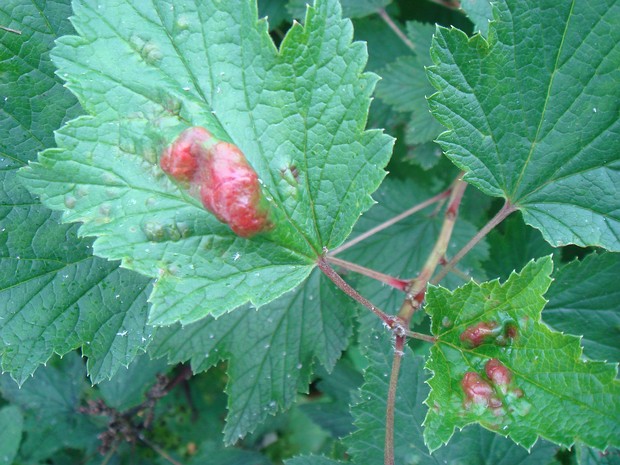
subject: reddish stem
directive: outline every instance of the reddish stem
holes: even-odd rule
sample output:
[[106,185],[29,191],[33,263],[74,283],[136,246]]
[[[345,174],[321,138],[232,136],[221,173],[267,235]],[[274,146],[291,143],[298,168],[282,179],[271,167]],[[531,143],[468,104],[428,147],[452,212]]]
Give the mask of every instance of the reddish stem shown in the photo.
[[406,337],[402,335],[396,335],[395,341],[394,352],[388,389],[386,412],[386,429],[384,449],[384,465],[394,465],[394,424],[396,393],[402,357],[404,354],[404,349]]
[[506,201],[501,209],[452,259],[448,262],[432,280],[431,283],[435,284],[439,283],[466,254],[482,239],[495,227],[517,209],[510,202]]
[[358,236],[352,240],[329,252],[328,255],[332,257],[345,250],[400,221],[425,208],[449,196],[452,189],[452,186],[444,191],[414,206],[400,214],[388,220]]
[[409,48],[413,51],[415,51],[415,46],[411,40],[406,36],[391,18],[385,10],[382,8],[377,11],[377,13],[384,21],[403,42]]
[[390,276],[354,263],[334,257],[326,256],[325,259],[329,262],[335,265],[369,277],[389,285],[403,292],[409,283],[408,281]]
[[350,297],[357,301],[377,315],[388,327],[392,328],[394,323],[394,318],[388,315],[359,293],[341,278],[335,270],[329,264],[323,256],[317,259],[317,265],[321,270],[333,283]]

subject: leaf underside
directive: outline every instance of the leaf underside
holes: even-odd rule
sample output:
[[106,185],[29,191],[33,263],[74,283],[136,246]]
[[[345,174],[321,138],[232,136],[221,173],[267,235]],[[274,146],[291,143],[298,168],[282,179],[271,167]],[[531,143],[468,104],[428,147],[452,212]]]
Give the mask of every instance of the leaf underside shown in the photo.
[[[363,131],[376,76],[362,72],[368,57],[363,43],[353,42],[351,22],[342,18],[336,0],[319,0],[314,8],[309,8],[305,26],[294,24],[277,50],[270,38],[265,20],[258,20],[254,2],[204,2],[199,6],[188,0],[173,4],[159,0],[147,7],[136,1],[98,2],[83,0],[74,2],[72,22],[79,35],[60,38],[52,56],[59,73],[90,115],[71,121],[57,133],[57,149],[49,150],[20,175],[28,188],[50,208],[63,211],[63,221],[84,223],[79,234],[96,237],[93,252],[105,258],[122,260],[123,266],[157,279],[151,295],[150,324],[193,323],[208,314],[218,316],[249,302],[259,308],[305,280],[324,249],[338,246],[347,237],[359,215],[373,203],[369,194],[380,185],[393,140],[379,131]],[[276,226],[273,231],[248,240],[237,237],[159,169],[157,160],[163,148],[188,126],[204,126],[219,138],[238,145],[260,177]]]
[[620,251],[620,152],[616,149],[620,142],[620,72],[620,4],[614,0],[598,0],[591,2],[567,2],[523,0],[494,2],[494,20],[489,24],[488,40],[479,35],[469,38],[457,29],[438,28],[431,51],[435,65],[428,69],[429,78],[438,91],[429,100],[432,112],[449,130],[440,136],[439,143],[454,163],[467,172],[466,179],[489,195],[503,197],[519,209],[527,223],[541,230],[545,239],[554,246],[570,244],[600,246],[612,251]]

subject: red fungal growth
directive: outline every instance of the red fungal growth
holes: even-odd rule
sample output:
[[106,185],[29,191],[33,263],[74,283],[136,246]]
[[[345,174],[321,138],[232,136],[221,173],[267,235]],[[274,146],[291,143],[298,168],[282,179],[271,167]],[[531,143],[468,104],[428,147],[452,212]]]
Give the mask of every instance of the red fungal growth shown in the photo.
[[173,144],[165,149],[160,159],[160,165],[162,170],[180,182],[188,182],[193,179],[198,169],[200,153],[204,144],[212,138],[211,133],[202,127],[192,127],[182,132],[173,143]]
[[164,150],[160,159],[161,169],[179,182],[189,183],[189,190],[192,195],[199,196],[205,208],[223,222],[229,225],[235,234],[246,238],[267,230],[273,226],[269,218],[269,211],[262,194],[257,174],[249,164],[244,155],[235,145],[217,141],[210,132],[201,127],[192,127],[182,132],[172,144]]
[[468,401],[494,408],[497,408],[501,406],[501,401],[495,396],[495,392],[491,385],[480,377],[476,372],[466,372],[461,382],[461,386],[465,394]]
[[488,339],[497,337],[497,331],[498,325],[494,322],[481,322],[477,324],[469,327],[460,335],[461,341],[466,343],[474,348],[479,346],[484,343]]
[[510,384],[512,380],[512,374],[508,368],[504,365],[497,359],[491,359],[486,363],[485,367],[485,371],[487,376],[492,382],[494,384],[500,387],[506,386]]
[[260,232],[270,229],[272,225],[269,219],[269,211],[263,199],[257,174],[248,163],[243,153],[234,144],[219,142],[209,149],[204,161],[201,165],[199,174],[200,184],[200,195],[203,205],[221,221],[229,225],[236,234],[242,237],[250,237]]

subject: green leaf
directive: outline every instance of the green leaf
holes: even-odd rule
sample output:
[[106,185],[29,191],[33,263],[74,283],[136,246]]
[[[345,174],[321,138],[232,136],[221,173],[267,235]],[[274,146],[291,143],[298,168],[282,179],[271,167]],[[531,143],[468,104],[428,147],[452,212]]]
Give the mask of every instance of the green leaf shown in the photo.
[[474,29],[480,32],[484,37],[488,36],[489,22],[493,19],[492,14],[491,0],[461,0],[461,7],[463,10],[474,24]]
[[338,461],[324,457],[320,456],[312,455],[307,456],[303,456],[295,457],[291,459],[285,461],[285,465],[344,465],[345,462]]
[[577,444],[575,448],[577,460],[579,465],[616,465],[620,464],[620,450],[614,448],[610,448],[604,452],[603,452]]
[[226,390],[229,395],[229,410],[224,434],[226,442],[231,443],[255,429],[268,415],[287,408],[294,402],[298,391],[307,389],[315,359],[330,371],[343,349],[347,346],[351,328],[354,303],[316,270],[305,284],[259,310],[247,308],[214,319],[210,317],[190,325],[161,328],[150,349],[153,356],[167,356],[171,363],[190,361],[194,372],[205,370],[221,360],[228,360],[229,381]]
[[[504,284],[494,281],[481,284],[470,283],[452,292],[442,288],[429,288],[426,308],[432,319],[432,330],[437,339],[426,366],[435,375],[430,379],[431,393],[425,403],[431,407],[424,422],[426,443],[432,451],[449,440],[454,430],[476,422],[530,449],[539,436],[561,445],[570,446],[577,440],[601,449],[618,443],[620,436],[620,382],[616,381],[617,366],[582,359],[579,338],[554,332],[539,320],[545,301],[542,296],[551,283],[552,260],[548,257],[530,263],[518,274],[514,273]],[[466,373],[475,373],[491,389],[486,399],[468,399],[463,389]],[[513,380],[505,385],[489,380],[487,363],[492,359],[499,360]],[[475,343],[470,332],[482,324],[495,329],[494,334]]]
[[54,144],[53,130],[65,120],[79,113],[77,101],[62,85],[49,58],[49,51],[56,37],[72,30],[67,18],[71,11],[68,4],[48,2],[41,9],[35,4],[27,5],[18,0],[11,0],[0,6],[0,24],[8,25],[22,34],[0,31],[2,74],[0,81],[0,95],[6,96],[0,103],[0,259],[0,328],[2,367],[21,383],[54,353],[64,354],[81,345],[88,358],[88,369],[93,382],[109,377],[122,365],[127,365],[139,351],[145,348],[152,332],[145,325],[148,280],[118,268],[118,264],[90,256],[92,241],[76,238],[76,226],[58,224],[60,216],[41,206],[18,182],[17,169],[36,157],[36,152]]
[[23,417],[21,412],[17,406],[7,406],[0,409],[0,465],[11,465],[17,454],[22,437],[23,425]]
[[479,35],[469,38],[459,30],[438,28],[431,52],[435,65],[429,69],[429,78],[438,91],[429,100],[432,112],[448,129],[439,140],[445,152],[457,166],[467,172],[465,178],[490,196],[502,197],[522,211],[525,222],[541,230],[545,239],[554,246],[569,244],[600,246],[613,251],[620,251],[620,153],[616,149],[620,141],[620,100],[612,97],[620,92],[620,4],[613,0],[598,0],[591,2],[567,2],[523,0],[494,2],[495,19],[490,25],[488,41]]
[[87,416],[78,412],[79,402],[86,386],[84,365],[81,359],[75,352],[67,354],[62,360],[55,358],[47,365],[38,370],[34,378],[29,379],[20,389],[8,375],[0,375],[0,394],[13,404],[20,407],[24,415],[24,427],[25,437],[19,452],[26,463],[37,463],[38,460],[45,459],[63,447],[79,449],[93,444],[99,431]]
[[576,335],[583,335],[582,342],[585,355],[592,359],[614,362],[620,361],[620,290],[617,285],[620,274],[620,254],[603,253],[589,255],[581,261],[575,261],[559,269],[554,275],[554,281],[550,288],[547,296],[549,300],[543,313],[543,320],[555,330]]
[[434,29],[432,25],[413,22],[407,22],[407,33],[408,37],[415,48],[415,55],[410,54],[399,58],[378,72],[383,78],[377,86],[377,96],[390,105],[397,111],[410,113],[406,133],[406,143],[414,145],[431,141],[437,137],[443,128],[429,112],[426,98],[433,93],[433,88],[427,80],[425,67],[431,64],[429,50]]
[[111,379],[102,381],[97,387],[106,405],[119,411],[124,411],[130,408],[137,406],[145,400],[144,394],[150,389],[157,379],[157,375],[165,375],[170,369],[163,359],[155,360],[150,360],[146,354],[137,357],[128,367],[120,369]]
[[497,277],[501,279],[507,279],[511,273],[524,267],[528,261],[558,252],[545,241],[539,231],[524,224],[522,220],[515,215],[508,218],[488,235],[488,240],[490,248],[489,259],[485,264],[485,270],[488,276]]
[[[307,12],[306,25],[294,24],[277,51],[263,21],[258,21],[254,2],[206,2],[197,9],[193,1],[176,2],[173,9],[160,0],[144,11],[138,2],[93,2],[75,1],[73,23],[80,35],[61,38],[53,54],[60,73],[90,115],[72,121],[57,133],[58,149],[45,151],[36,164],[21,172],[23,181],[48,207],[64,211],[63,220],[84,222],[79,234],[96,237],[93,251],[101,257],[123,260],[123,266],[158,279],[151,296],[150,322],[160,325],[194,322],[208,314],[221,315],[248,302],[260,307],[293,288],[307,277],[324,248],[333,248],[344,241],[361,212],[373,204],[370,195],[383,179],[392,141],[379,131],[363,131],[376,76],[362,72],[367,56],[363,43],[352,43],[351,21],[342,19],[337,0],[321,0]],[[164,174],[156,164],[159,152],[187,125],[203,125],[218,137],[238,144],[259,176],[277,225],[273,231],[250,240],[239,238]]]
[[[342,7],[344,16],[351,18],[359,18],[376,13],[380,9],[386,6],[392,2],[392,0],[340,0]],[[306,8],[309,2],[302,0],[290,0],[287,6],[288,11],[296,18],[303,18],[306,12]]]
[[[422,357],[414,355],[410,348],[406,347],[402,362],[397,389],[397,396],[395,414],[395,463],[427,465],[435,464],[456,463],[463,465],[497,464],[508,465],[537,465],[549,462],[555,451],[555,447],[543,441],[536,445],[530,453],[506,439],[478,427],[472,427],[456,434],[449,444],[430,454],[423,442],[421,425],[428,409],[423,402],[428,393],[427,377],[423,369],[424,361]],[[372,333],[365,351],[369,361],[369,367],[365,373],[365,382],[360,391],[359,401],[352,409],[358,431],[345,440],[356,465],[372,465],[383,462],[386,400],[393,353],[393,347],[389,336],[384,331]]]
[[266,456],[258,452],[223,447],[215,441],[211,441],[200,445],[199,451],[188,463],[188,465],[202,465],[207,463],[211,465],[271,465],[272,463]]

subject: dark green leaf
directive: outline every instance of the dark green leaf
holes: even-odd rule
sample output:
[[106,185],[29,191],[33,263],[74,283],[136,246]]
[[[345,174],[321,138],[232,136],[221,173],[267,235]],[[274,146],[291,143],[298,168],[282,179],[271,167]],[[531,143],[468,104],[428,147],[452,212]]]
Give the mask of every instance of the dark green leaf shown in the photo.
[[15,406],[7,406],[0,409],[0,465],[11,465],[18,451],[22,437],[23,423],[23,417],[19,408]]
[[205,370],[220,360],[228,359],[229,384],[226,389],[229,395],[229,410],[225,432],[225,440],[230,443],[250,432],[271,413],[288,408],[294,401],[298,391],[307,389],[314,359],[330,370],[346,345],[351,331],[352,301],[335,287],[316,270],[304,285],[259,310],[247,308],[214,319],[210,317],[191,325],[162,328],[151,348],[156,356],[166,355],[171,362],[191,361],[194,372]]
[[[601,449],[620,442],[620,382],[616,381],[617,365],[582,360],[579,338],[554,332],[539,320],[545,301],[542,296],[551,283],[552,260],[548,257],[530,263],[518,274],[514,274],[502,285],[497,280],[481,284],[470,283],[452,292],[442,288],[429,288],[426,310],[432,317],[432,332],[438,339],[431,350],[431,357],[425,366],[435,375],[428,381],[432,391],[425,403],[430,406],[425,422],[425,440],[430,449],[435,449],[450,439],[455,428],[478,422],[483,426],[511,438],[528,449],[541,437],[562,445],[570,446],[577,440]],[[503,365],[504,381],[493,381],[488,371],[491,359]],[[492,331],[486,338],[475,336],[474,330],[481,331],[482,325]],[[480,387],[478,398],[468,394],[467,385],[472,392]],[[471,381],[475,376],[479,380],[476,385]]]
[[511,273],[524,267],[528,261],[554,253],[554,249],[545,241],[539,231],[524,224],[522,220],[515,215],[508,218],[496,229],[489,234],[488,239],[490,248],[489,259],[485,265],[485,270],[489,276],[497,277],[501,279],[507,279]]
[[0,81],[0,95],[6,96],[0,102],[0,243],[0,338],[5,342],[0,348],[2,367],[21,383],[54,353],[64,354],[77,347],[83,346],[83,353],[89,356],[88,367],[92,380],[96,382],[110,376],[122,365],[127,365],[139,350],[146,348],[151,332],[145,325],[148,280],[119,269],[118,264],[91,257],[91,241],[76,237],[76,226],[58,225],[59,215],[51,212],[42,206],[17,182],[16,170],[35,157],[37,151],[53,145],[53,132],[63,120],[76,115],[79,110],[76,99],[65,89],[56,75],[48,54],[55,37],[73,31],[66,17],[70,14],[69,2],[46,2],[40,10],[37,4],[26,4],[18,0],[9,0],[0,7],[0,24],[10,25],[22,34],[0,31],[2,74]]
[[554,281],[549,290],[547,297],[549,301],[543,313],[543,320],[555,330],[576,335],[583,335],[582,342],[585,354],[592,359],[620,362],[620,288],[617,283],[620,272],[620,254],[603,253],[601,254],[591,254],[581,261],[575,261],[559,269],[554,275]]
[[86,373],[84,364],[78,355],[73,352],[68,354],[61,360],[56,358],[45,366],[38,370],[34,378],[29,379],[20,389],[7,374],[0,376],[0,391],[3,397],[22,409],[25,421],[24,426],[25,438],[20,449],[20,455],[29,463],[44,459],[63,447],[76,448],[83,448],[96,442],[96,436],[99,431],[90,421],[88,417],[78,412],[77,408],[86,385],[85,380]]
[[311,456],[305,456],[295,457],[291,459],[285,461],[285,465],[344,465],[344,462],[333,460],[325,457],[313,455]]
[[569,244],[598,246],[620,252],[620,153],[616,148],[620,143],[620,99],[615,98],[620,92],[620,5],[616,0],[598,0],[587,2],[559,2],[552,0],[505,0],[494,3],[495,19],[490,25],[488,42],[480,35],[469,38],[460,30],[439,28],[431,52],[435,66],[429,68],[429,77],[438,91],[429,100],[432,112],[449,130],[440,137],[440,145],[456,165],[467,172],[466,179],[490,196],[503,197],[522,212],[525,222],[541,230],[545,239],[554,246]]

